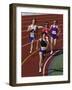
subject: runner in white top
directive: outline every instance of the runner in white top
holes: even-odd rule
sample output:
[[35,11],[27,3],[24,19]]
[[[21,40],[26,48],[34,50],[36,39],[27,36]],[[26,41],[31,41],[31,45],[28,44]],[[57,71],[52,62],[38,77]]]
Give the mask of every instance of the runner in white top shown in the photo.
[[43,28],[43,26],[39,26],[35,24],[35,19],[33,19],[32,22],[32,24],[28,26],[28,30],[26,31],[30,31],[29,39],[31,44],[30,51],[30,53],[32,53],[33,47],[33,43],[36,37],[35,34],[35,32],[38,30],[36,29]]

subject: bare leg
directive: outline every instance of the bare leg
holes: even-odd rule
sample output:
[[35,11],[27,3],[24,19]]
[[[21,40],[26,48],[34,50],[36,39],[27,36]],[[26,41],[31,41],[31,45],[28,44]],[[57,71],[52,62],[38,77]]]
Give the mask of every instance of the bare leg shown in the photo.
[[39,52],[39,72],[41,72],[42,62],[42,52]]
[[50,54],[54,53],[53,52],[53,38],[51,36],[51,50]]
[[38,39],[36,45],[36,51],[38,48]]
[[54,39],[54,47],[56,44],[56,39]]
[[33,40],[32,40],[30,49],[30,53],[32,53],[33,47]]
[[47,36],[46,38],[47,42],[47,46],[46,49],[48,49],[49,41]]

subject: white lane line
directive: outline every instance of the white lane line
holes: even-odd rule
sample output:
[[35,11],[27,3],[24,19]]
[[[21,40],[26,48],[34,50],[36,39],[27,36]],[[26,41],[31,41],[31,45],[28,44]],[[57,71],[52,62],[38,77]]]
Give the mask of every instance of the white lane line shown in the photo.
[[56,51],[52,54],[51,53],[51,57],[50,55],[49,57],[46,61],[43,67],[43,77],[45,74],[45,69],[46,65],[48,62],[53,56],[54,55],[61,50],[58,50]]

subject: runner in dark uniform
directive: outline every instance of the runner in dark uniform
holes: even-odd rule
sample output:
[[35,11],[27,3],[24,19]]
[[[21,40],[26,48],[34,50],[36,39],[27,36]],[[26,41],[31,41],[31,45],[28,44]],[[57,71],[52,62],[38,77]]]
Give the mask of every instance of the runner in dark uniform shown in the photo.
[[48,39],[46,37],[46,33],[42,33],[42,36],[38,41],[40,45],[39,56],[39,72],[41,72],[42,63],[43,57],[44,56],[45,56],[48,45]]

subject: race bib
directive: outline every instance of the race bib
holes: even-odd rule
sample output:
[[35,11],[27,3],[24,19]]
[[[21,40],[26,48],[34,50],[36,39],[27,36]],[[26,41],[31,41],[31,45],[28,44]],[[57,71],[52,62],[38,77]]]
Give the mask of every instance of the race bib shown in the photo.
[[56,34],[56,31],[52,31],[52,34]]
[[30,37],[34,37],[34,33],[30,33]]

